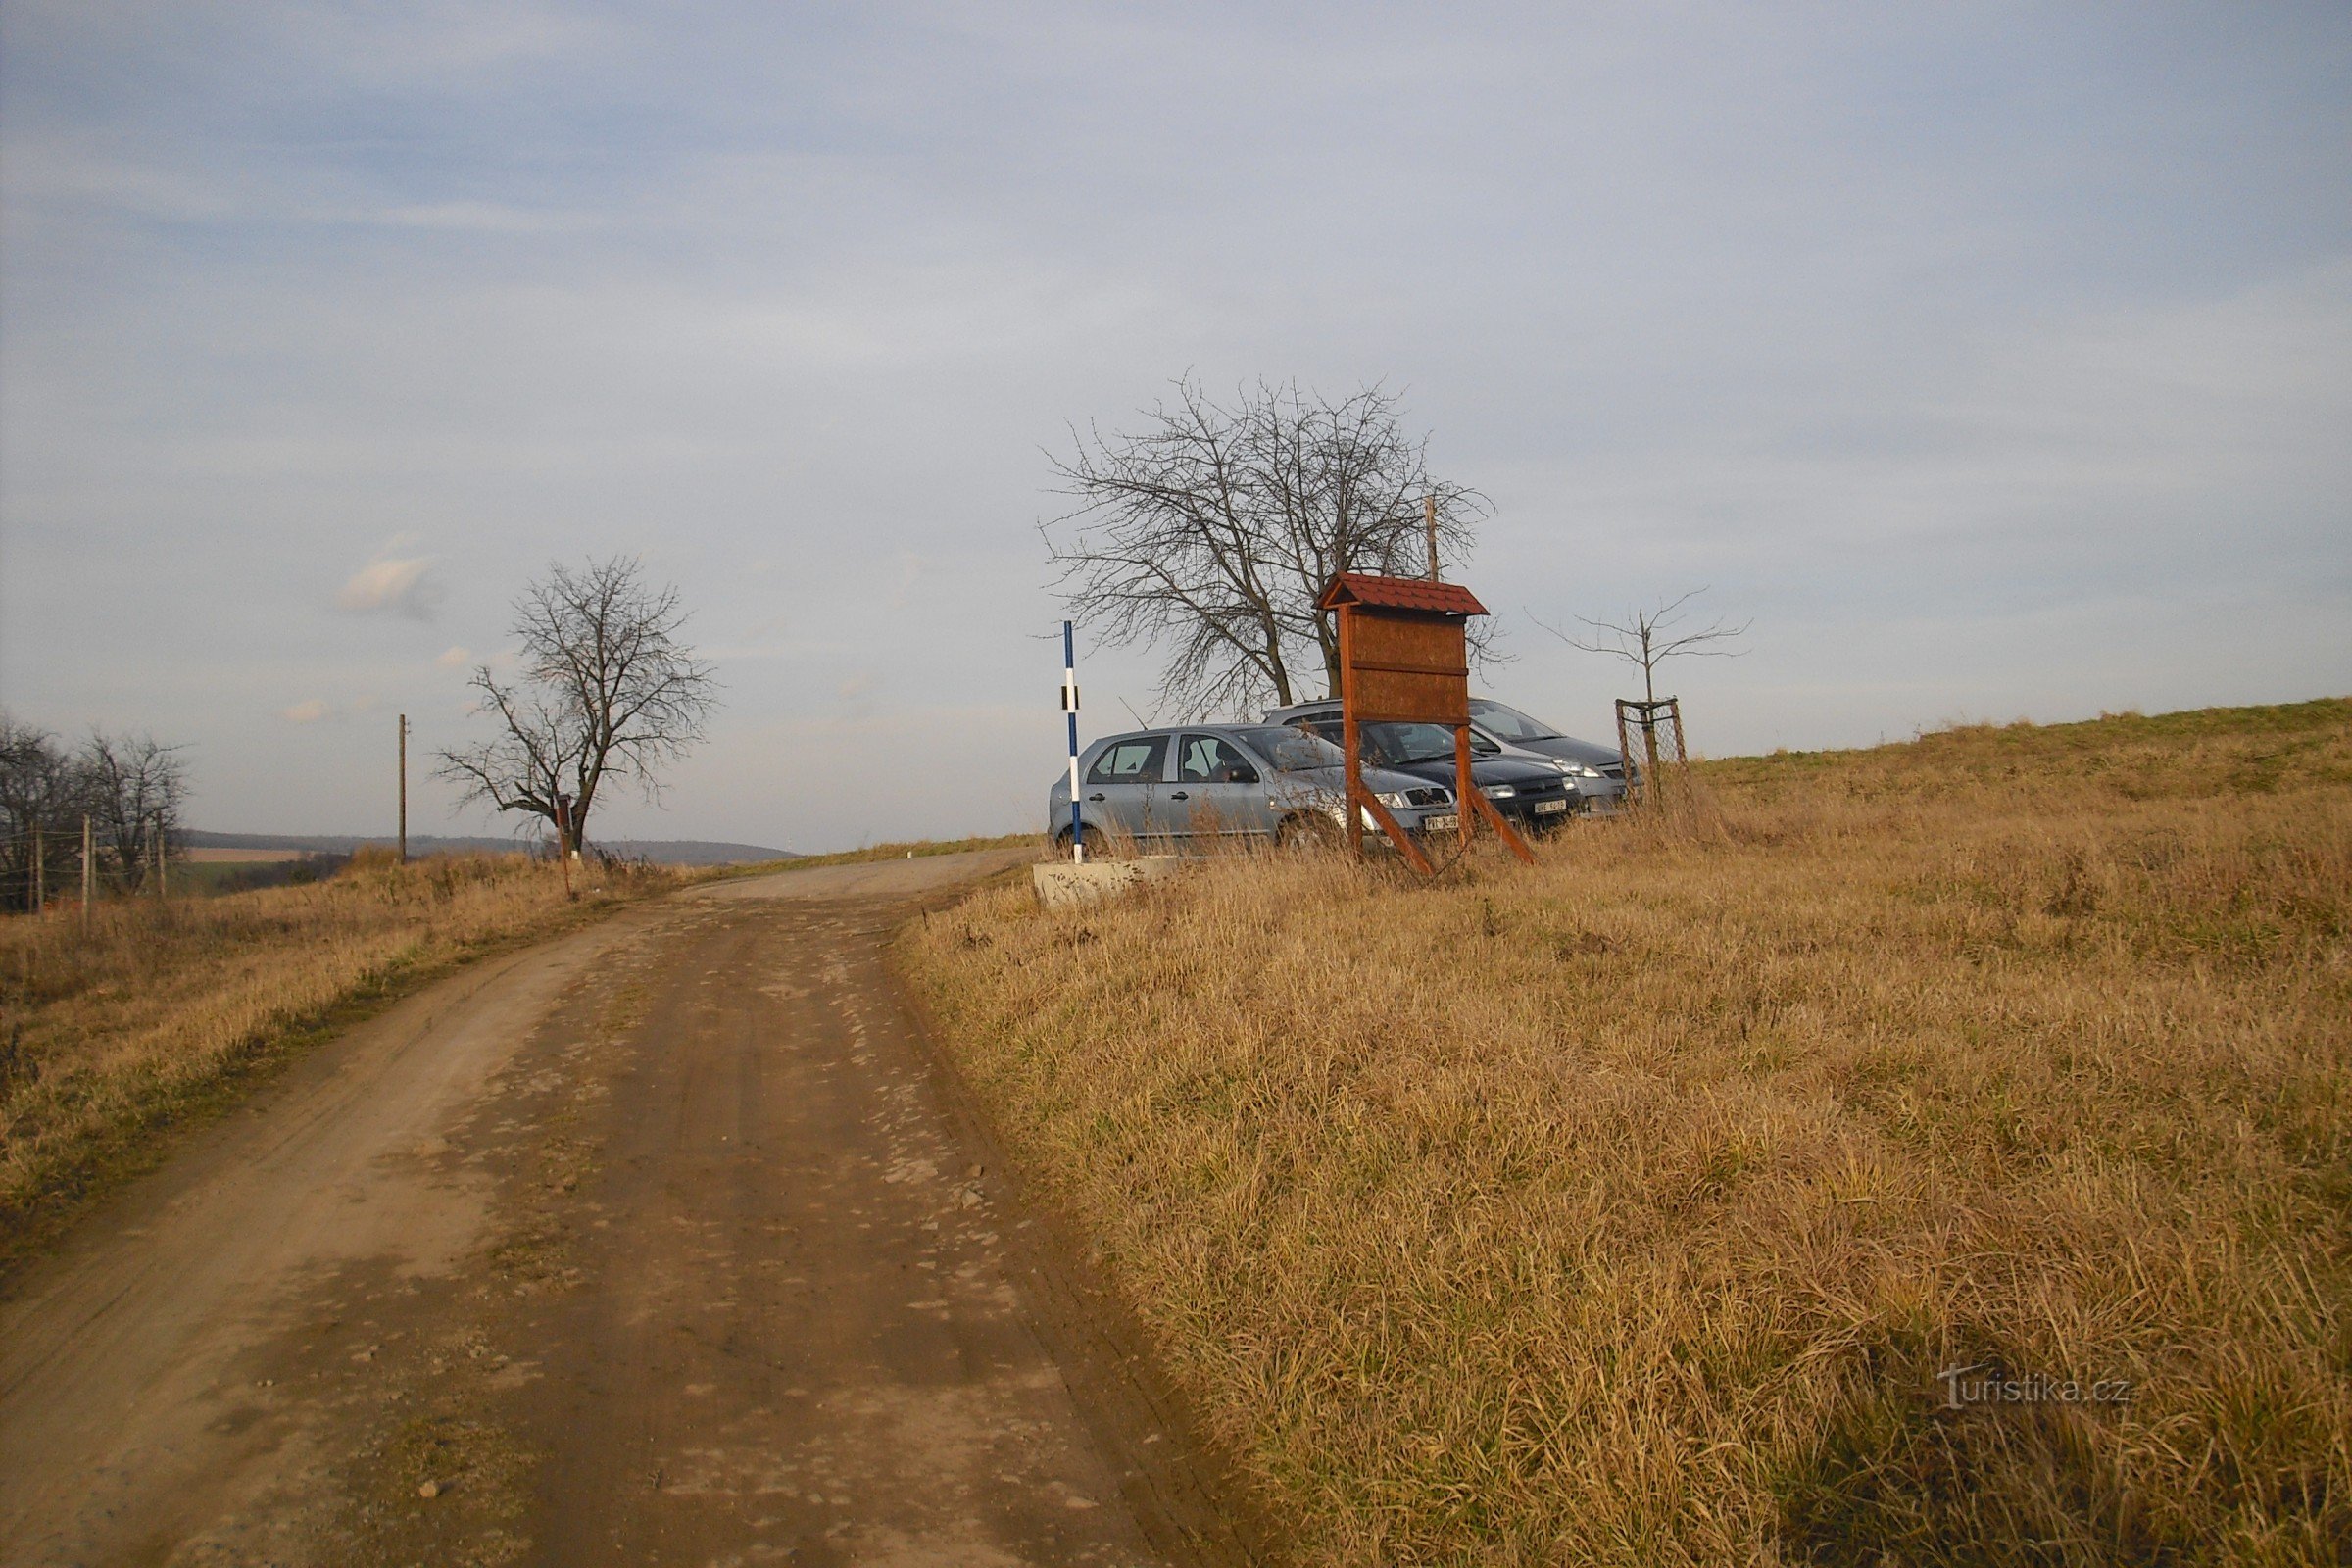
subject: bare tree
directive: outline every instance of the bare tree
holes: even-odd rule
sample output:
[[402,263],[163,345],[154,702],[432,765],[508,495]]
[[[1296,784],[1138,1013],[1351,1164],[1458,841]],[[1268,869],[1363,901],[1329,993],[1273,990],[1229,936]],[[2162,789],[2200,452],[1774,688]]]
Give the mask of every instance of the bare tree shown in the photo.
[[[481,696],[476,710],[496,716],[504,732],[492,740],[439,754],[438,774],[462,784],[465,798],[541,817],[558,830],[563,851],[577,852],[600,789],[609,778],[630,779],[649,800],[660,798],[662,770],[704,738],[704,726],[717,705],[714,675],[679,638],[686,621],[675,587],[647,584],[636,558],[616,556],[574,570],[558,563],[514,602],[512,631],[520,644],[520,679],[503,682],[488,664],[477,666],[469,683]],[[568,833],[562,833],[558,801],[569,801]]]
[[1619,658],[1642,669],[1645,701],[1656,702],[1655,670],[1668,660],[1679,657],[1736,657],[1745,651],[1723,646],[1744,634],[1752,621],[1732,625],[1720,620],[1695,630],[1684,630],[1686,605],[1708,589],[1701,586],[1654,607],[1635,609],[1620,622],[1580,618],[1591,634],[1580,638],[1539,621],[1539,625],[1580,650]]
[[[64,848],[69,837],[78,855],[78,818],[83,809],[83,779],[72,760],[49,733],[15,720],[0,711],[0,906],[16,910],[33,907],[34,866],[42,854],[35,846],[36,836],[52,839],[51,853]],[[59,855],[53,862],[61,874],[67,860]]]
[[[1466,558],[1487,503],[1474,491],[1430,475],[1425,443],[1404,434],[1394,395],[1376,386],[1336,402],[1288,386],[1261,383],[1221,406],[1189,378],[1176,382],[1174,400],[1148,411],[1149,426],[1139,435],[1073,434],[1076,456],[1051,460],[1073,510],[1042,526],[1072,617],[1103,631],[1113,644],[1172,644],[1160,680],[1161,699],[1200,713],[1266,697],[1284,705],[1315,694],[1308,685],[1317,674],[1338,690],[1337,624],[1314,601],[1341,570],[1421,575],[1427,568],[1424,498],[1436,501],[1440,552],[1456,563]],[[1481,661],[1494,657],[1482,639],[1474,647]]]
[[184,768],[174,747],[162,745],[146,734],[112,736],[94,730],[81,746],[75,760],[86,809],[92,817],[103,858],[112,860],[111,878],[127,891],[143,891],[160,859],[169,856],[180,826],[180,815],[188,793]]

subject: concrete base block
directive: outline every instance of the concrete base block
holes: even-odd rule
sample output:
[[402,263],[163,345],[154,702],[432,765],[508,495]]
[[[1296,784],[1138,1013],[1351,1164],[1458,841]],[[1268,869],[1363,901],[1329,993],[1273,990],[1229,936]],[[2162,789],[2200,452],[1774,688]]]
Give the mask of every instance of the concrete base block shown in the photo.
[[1076,907],[1117,895],[1149,881],[1164,880],[1183,863],[1177,856],[1155,856],[1116,860],[1091,860],[1082,864],[1068,862],[1041,863],[1033,866],[1033,887],[1041,904],[1050,908]]

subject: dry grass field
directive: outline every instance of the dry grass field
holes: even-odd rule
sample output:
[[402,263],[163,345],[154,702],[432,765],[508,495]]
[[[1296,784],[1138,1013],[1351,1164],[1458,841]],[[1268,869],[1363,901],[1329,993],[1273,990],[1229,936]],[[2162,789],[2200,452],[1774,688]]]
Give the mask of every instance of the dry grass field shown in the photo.
[[581,877],[599,889],[567,904],[557,868],[515,857],[437,857],[401,867],[386,852],[365,853],[326,882],[168,902],[122,900],[99,904],[86,936],[73,907],[0,922],[0,1262],[50,1228],[89,1187],[151,1156],[163,1127],[217,1106],[241,1081],[345,1010],[476,953],[592,917],[615,903],[681,883],[682,873],[623,867]]
[[1479,858],[1433,886],[1321,858],[1225,858],[1117,906],[1053,916],[1007,887],[908,932],[900,955],[1026,1179],[1082,1236],[1213,1437],[1232,1451],[1303,1563],[2339,1563],[2352,1545],[2352,701],[2051,726],[1964,727],[1875,750],[1712,762],[1682,823],[1581,823],[1530,867]]

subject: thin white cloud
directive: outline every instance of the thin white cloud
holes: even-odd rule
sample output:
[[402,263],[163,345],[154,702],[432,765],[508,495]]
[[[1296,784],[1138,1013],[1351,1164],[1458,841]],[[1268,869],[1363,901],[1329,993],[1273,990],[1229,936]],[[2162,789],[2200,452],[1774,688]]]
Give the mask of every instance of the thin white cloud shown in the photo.
[[305,725],[318,722],[332,716],[334,710],[324,700],[313,698],[296,703],[280,710],[280,717],[291,723]]
[[466,668],[472,661],[471,651],[462,645],[453,645],[437,656],[434,662],[437,667],[448,669]]
[[377,555],[349,579],[337,595],[337,604],[343,609],[363,613],[389,612],[429,621],[437,609],[440,596],[439,585],[430,574],[433,558],[419,556],[402,557],[389,553],[402,542],[396,539],[386,552]]

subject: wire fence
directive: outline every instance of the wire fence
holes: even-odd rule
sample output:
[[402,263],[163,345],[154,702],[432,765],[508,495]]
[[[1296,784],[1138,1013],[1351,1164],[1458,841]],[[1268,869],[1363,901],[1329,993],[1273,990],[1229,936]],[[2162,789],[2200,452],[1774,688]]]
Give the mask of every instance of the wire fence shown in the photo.
[[0,912],[25,913],[92,898],[146,894],[169,897],[172,867],[182,855],[168,824],[142,821],[126,833],[100,823],[93,817],[63,824],[13,825],[0,832]]

